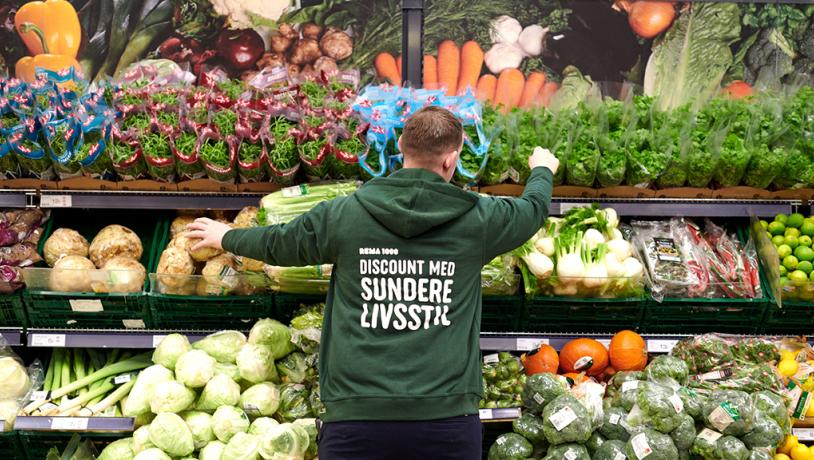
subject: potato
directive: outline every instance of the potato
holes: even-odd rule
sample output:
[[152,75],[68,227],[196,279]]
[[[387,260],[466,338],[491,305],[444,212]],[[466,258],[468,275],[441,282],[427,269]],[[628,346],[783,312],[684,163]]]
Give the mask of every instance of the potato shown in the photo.
[[92,271],[96,270],[96,266],[86,257],[75,255],[69,255],[61,258],[55,263],[50,275],[50,286],[53,291],[62,292],[91,292],[91,279]]
[[76,231],[68,228],[57,228],[52,234],[45,243],[43,248],[43,252],[46,263],[52,268],[58,260],[64,256],[75,255],[83,257],[87,257],[89,253],[89,244],[87,240]]

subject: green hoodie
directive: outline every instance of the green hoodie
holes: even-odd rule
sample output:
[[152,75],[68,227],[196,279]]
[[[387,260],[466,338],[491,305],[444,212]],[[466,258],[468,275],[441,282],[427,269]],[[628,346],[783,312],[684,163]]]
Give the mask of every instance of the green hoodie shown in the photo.
[[334,267],[326,305],[319,362],[321,397],[327,410],[323,418],[326,422],[361,420],[430,420],[476,413],[483,393],[479,349],[481,310],[481,267],[495,257],[522,245],[543,225],[548,213],[552,188],[552,174],[547,168],[534,168],[522,197],[515,199],[484,197],[449,184],[435,173],[421,169],[402,169],[385,178],[371,180],[352,195],[321,204],[288,224],[261,228],[230,230],[221,243],[227,251],[280,266],[300,266],[333,263]]

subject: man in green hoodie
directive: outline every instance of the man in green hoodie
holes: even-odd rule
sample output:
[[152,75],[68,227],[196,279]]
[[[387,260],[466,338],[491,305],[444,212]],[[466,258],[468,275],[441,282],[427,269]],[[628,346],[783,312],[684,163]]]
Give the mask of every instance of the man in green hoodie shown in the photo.
[[352,195],[325,202],[287,224],[238,230],[208,219],[199,219],[190,226],[192,238],[202,238],[197,247],[212,246],[278,266],[334,264],[325,310],[319,364],[321,398],[326,408],[318,446],[321,460],[406,459],[480,459],[482,430],[477,407],[483,394],[479,346],[481,314],[481,268],[492,259],[525,243],[543,224],[548,215],[554,175],[560,162],[548,151],[537,147],[529,159],[531,173],[522,196],[514,199],[483,197],[450,184],[464,142],[461,122],[447,110],[429,106],[415,113],[406,123],[398,145],[404,156],[404,168],[386,177],[371,180]]

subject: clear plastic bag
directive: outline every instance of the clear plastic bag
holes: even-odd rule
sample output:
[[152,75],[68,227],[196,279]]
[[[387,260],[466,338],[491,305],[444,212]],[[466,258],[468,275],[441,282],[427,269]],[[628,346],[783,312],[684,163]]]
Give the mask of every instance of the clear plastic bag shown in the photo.
[[681,248],[681,242],[674,236],[669,222],[659,221],[631,221],[635,234],[635,244],[643,257],[649,273],[652,286],[652,295],[657,301],[667,297],[684,297],[697,281]]
[[44,371],[40,360],[35,360],[27,368],[21,359],[12,349],[4,338],[0,337],[0,366],[5,377],[4,381],[0,383],[0,420],[1,424],[0,431],[12,431],[18,411],[31,398],[32,392],[43,385]]

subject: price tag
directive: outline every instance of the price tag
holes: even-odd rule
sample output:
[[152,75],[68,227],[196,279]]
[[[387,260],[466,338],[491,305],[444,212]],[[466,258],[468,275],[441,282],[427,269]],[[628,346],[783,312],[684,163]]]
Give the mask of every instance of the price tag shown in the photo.
[[31,335],[31,346],[36,347],[65,347],[66,339],[65,334],[48,334],[36,333]]
[[123,322],[122,323],[125,328],[132,329],[144,329],[146,326],[143,320],[141,319],[125,319],[121,321]]
[[668,399],[674,408],[677,414],[678,414],[682,413],[684,409],[684,405],[682,400],[681,399],[678,394],[672,394]]
[[652,339],[647,341],[647,346],[648,352],[655,353],[669,353],[678,342],[677,340],[658,340]]
[[493,354],[483,355],[483,363],[488,365],[489,364],[495,364],[499,362],[499,355],[496,353]]
[[627,381],[622,384],[621,391],[624,393],[633,390],[638,389],[640,381],[636,380],[630,380],[632,381]]
[[40,413],[47,413],[58,407],[54,403],[48,402],[41,406],[39,410]]
[[653,453],[652,449],[647,441],[645,433],[640,433],[635,436],[630,440],[631,446],[637,458],[641,460]]
[[479,418],[482,420],[492,420],[493,418],[493,413],[492,409],[479,409]]
[[568,450],[564,455],[566,460],[576,460],[578,454],[576,453],[572,450]]
[[573,410],[570,407],[566,406],[559,411],[550,416],[549,420],[557,431],[560,431],[569,425],[577,419],[577,416]]
[[612,339],[595,339],[606,348],[607,348],[610,346],[611,340]]
[[518,338],[516,341],[516,351],[529,351],[533,350],[537,348],[541,345],[548,345],[550,341],[546,338]]
[[94,312],[100,312],[104,311],[103,305],[101,299],[70,299],[69,301],[72,311],[79,312],[93,313]]
[[44,401],[48,399],[48,391],[44,391],[40,390],[41,391],[36,391],[32,392],[31,396],[30,401]]
[[715,443],[718,439],[722,437],[722,434],[712,430],[705,428],[696,437],[706,440],[710,443]]
[[155,348],[160,344],[162,340],[168,336],[166,335],[154,335],[152,339],[152,347]]
[[115,377],[114,380],[114,384],[118,385],[130,382],[132,378],[131,374],[126,374],[124,375],[120,375]]
[[609,423],[614,425],[618,425],[621,419],[621,416],[618,414],[611,414],[609,418]]
[[51,423],[51,429],[56,430],[69,431],[86,430],[88,425],[88,418],[84,417],[53,417]]
[[41,208],[68,208],[72,207],[72,196],[68,195],[46,195],[41,195],[40,204]]
[[814,428],[793,428],[793,434],[801,441],[814,441]]
[[560,214],[564,214],[566,213],[572,209],[585,206],[585,204],[577,203],[560,203]]

